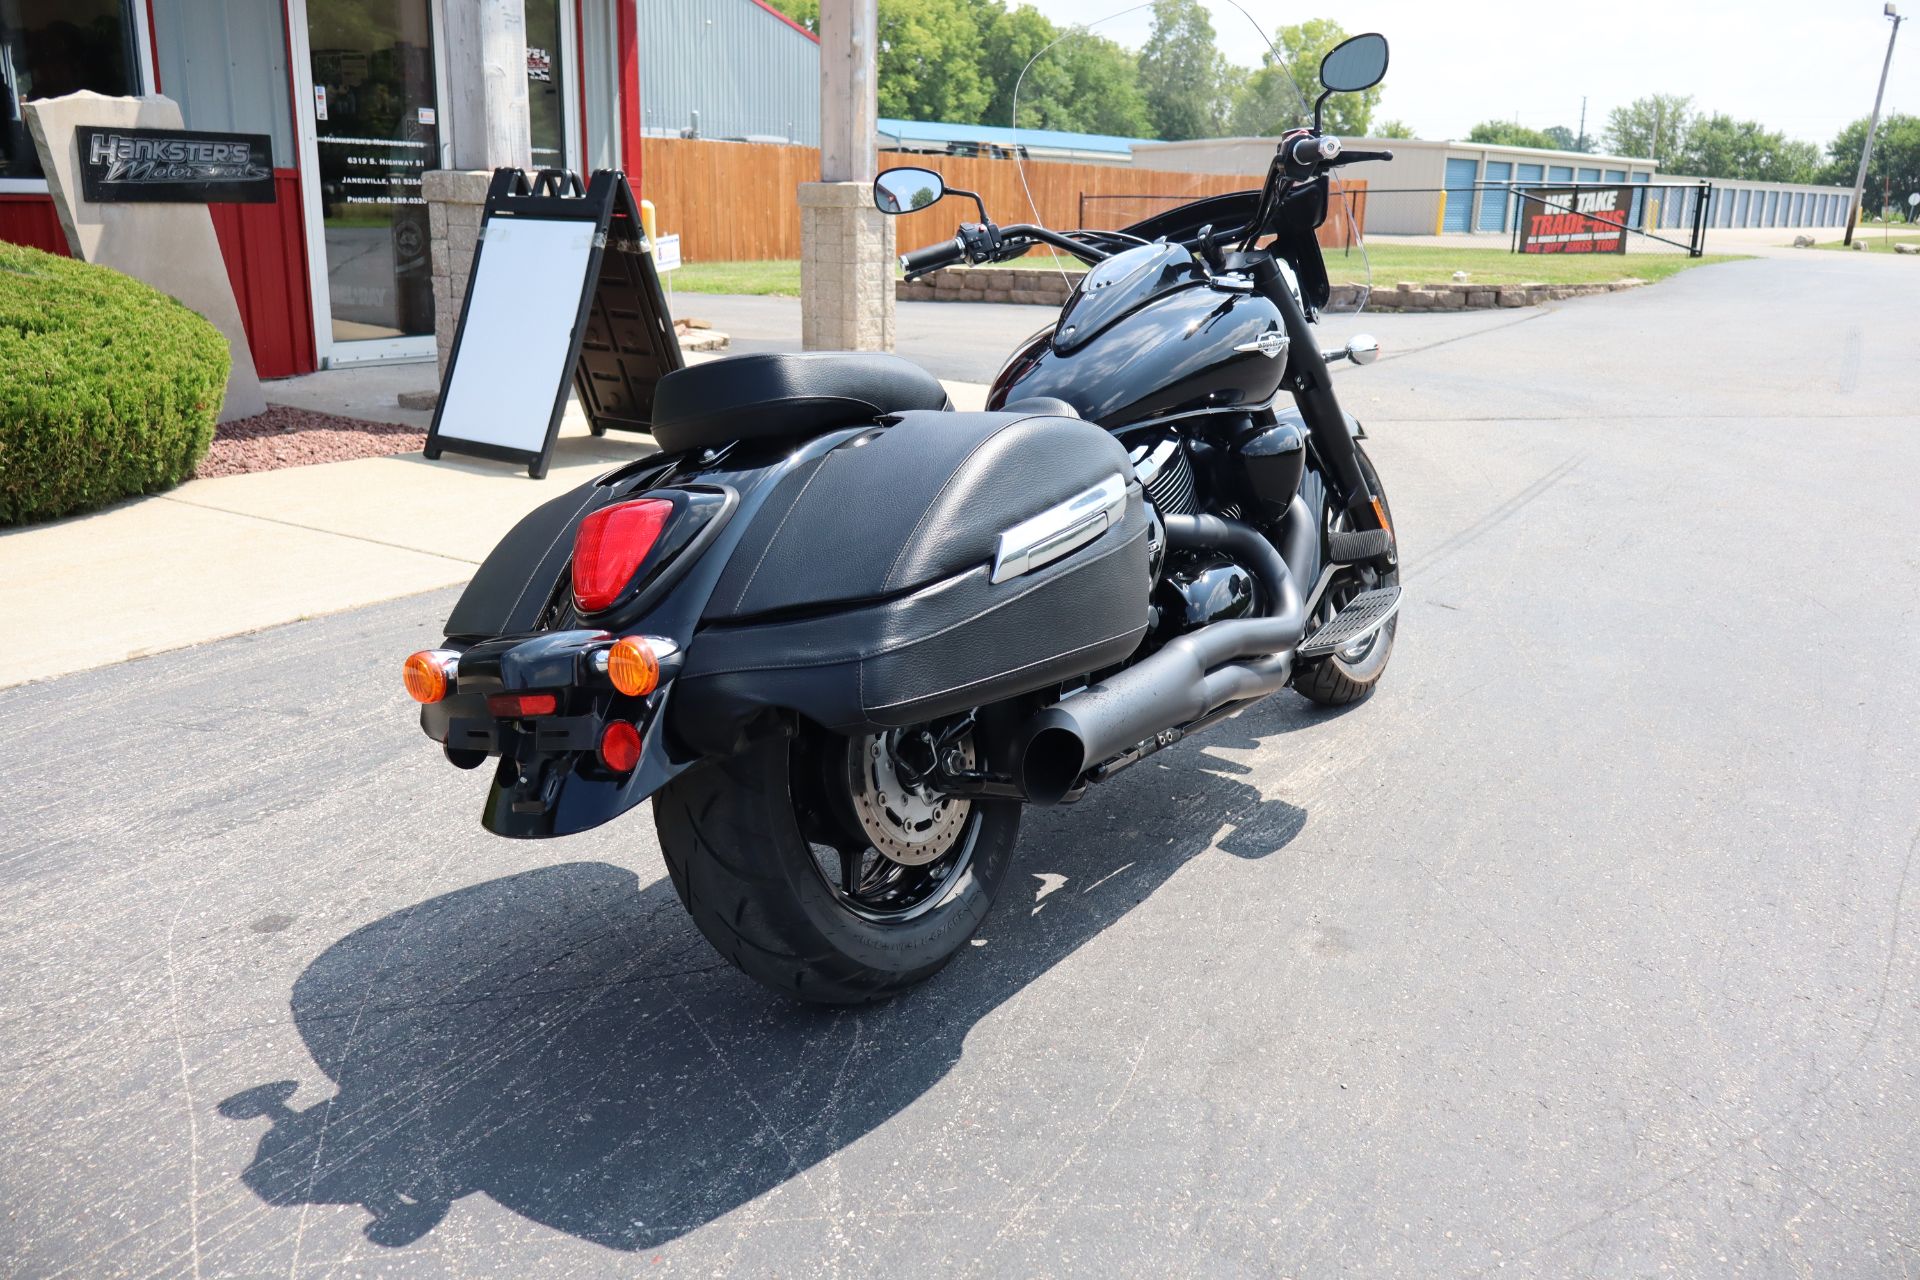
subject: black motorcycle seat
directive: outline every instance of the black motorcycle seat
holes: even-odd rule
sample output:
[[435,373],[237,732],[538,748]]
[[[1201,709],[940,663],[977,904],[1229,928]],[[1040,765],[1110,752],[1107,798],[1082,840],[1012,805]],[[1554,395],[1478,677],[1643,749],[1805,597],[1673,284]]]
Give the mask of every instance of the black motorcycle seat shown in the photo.
[[804,353],[753,353],[722,358],[670,372],[658,381],[651,431],[663,451],[674,452],[712,447],[740,440],[802,438],[835,428],[912,410],[936,410],[948,407],[947,393],[935,377],[903,358],[880,352],[812,352]]

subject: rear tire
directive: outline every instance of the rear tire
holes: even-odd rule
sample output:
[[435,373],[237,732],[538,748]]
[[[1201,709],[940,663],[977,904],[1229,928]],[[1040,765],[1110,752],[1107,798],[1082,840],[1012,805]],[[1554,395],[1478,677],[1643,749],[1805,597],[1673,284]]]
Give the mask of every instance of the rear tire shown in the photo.
[[801,828],[819,821],[813,792],[817,785],[801,740],[768,735],[739,755],[700,766],[674,780],[654,797],[655,824],[673,884],[698,928],[720,953],[744,972],[774,990],[809,1002],[841,1004],[870,1002],[890,997],[932,976],[960,950],[982,924],[1010,864],[1019,822],[1018,802],[974,800],[954,842],[957,869],[923,904],[895,915],[861,914],[833,889]]
[[[1397,614],[1366,642],[1365,650],[1345,657],[1338,653],[1298,665],[1291,676],[1292,687],[1306,699],[1323,706],[1344,707],[1364,700],[1373,693],[1390,660],[1399,621]],[[1392,568],[1371,574],[1373,581],[1365,581],[1357,571],[1349,571],[1328,588],[1327,598],[1342,602],[1360,590],[1398,584],[1397,535]],[[1390,504],[1373,465],[1357,441],[1355,447],[1360,467],[1392,525]],[[1334,611],[1321,609],[1310,623],[1309,632],[1329,619]]]

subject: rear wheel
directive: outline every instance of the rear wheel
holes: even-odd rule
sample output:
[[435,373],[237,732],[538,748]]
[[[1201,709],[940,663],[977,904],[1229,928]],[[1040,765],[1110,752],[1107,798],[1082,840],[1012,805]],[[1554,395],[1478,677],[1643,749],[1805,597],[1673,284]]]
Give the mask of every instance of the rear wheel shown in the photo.
[[750,976],[785,994],[820,1003],[858,1003],[886,998],[933,975],[959,951],[982,923],[1010,863],[1019,821],[1018,802],[958,799],[940,794],[922,780],[934,744],[973,763],[971,736],[929,727],[850,738],[808,729],[791,738],[767,737],[739,755],[702,766],[678,778],[654,798],[655,824],[674,885],[699,929],[720,952]]
[[[1398,620],[1397,615],[1372,635],[1327,657],[1297,665],[1290,680],[1295,690],[1311,701],[1328,706],[1347,706],[1370,696],[1385,670],[1393,649]],[[1397,537],[1394,554],[1385,570],[1369,566],[1355,566],[1343,571],[1328,588],[1308,624],[1308,634],[1332,619],[1347,602],[1361,592],[1398,583]],[[1390,506],[1373,464],[1357,442],[1355,447],[1361,469],[1392,525]],[[1330,527],[1333,532],[1351,529],[1351,516],[1343,511],[1335,513]]]

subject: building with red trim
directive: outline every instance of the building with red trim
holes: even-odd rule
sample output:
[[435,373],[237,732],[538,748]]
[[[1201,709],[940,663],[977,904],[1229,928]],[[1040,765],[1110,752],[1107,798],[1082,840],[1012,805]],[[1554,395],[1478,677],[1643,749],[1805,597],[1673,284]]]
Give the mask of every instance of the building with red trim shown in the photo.
[[[0,4],[0,239],[63,253],[69,251],[22,114],[25,101],[86,90],[109,94],[163,93],[179,102],[188,128],[266,134],[273,148],[275,203],[208,205],[258,369],[267,378],[369,360],[432,359],[435,349],[427,209],[420,195],[421,173],[449,163],[455,126],[447,103],[481,73],[442,57],[449,6],[500,0],[7,0]],[[617,166],[642,185],[641,140],[646,134],[818,141],[818,40],[759,0],[522,0],[526,33],[529,127],[534,165],[582,172]]]

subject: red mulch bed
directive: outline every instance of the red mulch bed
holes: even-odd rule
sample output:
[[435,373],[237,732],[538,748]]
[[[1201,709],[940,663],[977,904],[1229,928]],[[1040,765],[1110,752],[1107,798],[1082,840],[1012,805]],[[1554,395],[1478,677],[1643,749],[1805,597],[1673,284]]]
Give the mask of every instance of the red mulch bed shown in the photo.
[[258,415],[218,426],[209,451],[196,470],[195,478],[208,478],[423,450],[426,433],[408,425],[377,423],[277,405]]

